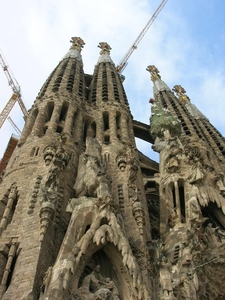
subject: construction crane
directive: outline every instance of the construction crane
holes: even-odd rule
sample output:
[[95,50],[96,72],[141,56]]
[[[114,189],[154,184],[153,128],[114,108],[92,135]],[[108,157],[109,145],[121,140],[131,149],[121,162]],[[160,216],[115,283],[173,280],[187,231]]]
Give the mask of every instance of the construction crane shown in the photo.
[[20,130],[11,118],[12,117],[9,117],[7,118],[10,123],[14,128],[18,135],[19,137],[21,135],[21,131]]
[[3,56],[0,52],[0,63],[7,78],[8,82],[12,89],[13,93],[13,94],[8,101],[2,111],[0,115],[0,128],[1,128],[9,114],[16,102],[18,101],[18,103],[23,113],[24,117],[24,119],[26,119],[28,115],[28,112],[25,106],[21,96],[20,88],[18,84],[11,73],[10,72],[9,68],[6,63],[4,59],[3,60]]
[[129,50],[122,60],[120,62],[117,68],[118,73],[122,73],[126,66],[127,66],[127,62],[134,50],[136,50],[138,45],[156,18],[162,9],[165,5],[168,0],[163,0],[158,7],[146,25],[137,38],[134,42]]

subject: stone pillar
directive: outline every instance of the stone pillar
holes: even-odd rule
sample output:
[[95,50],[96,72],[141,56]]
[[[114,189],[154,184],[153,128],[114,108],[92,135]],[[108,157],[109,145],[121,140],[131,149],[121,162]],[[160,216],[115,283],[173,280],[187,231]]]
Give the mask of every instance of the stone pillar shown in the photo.
[[6,286],[8,278],[10,271],[12,272],[11,268],[12,266],[12,262],[14,258],[16,253],[17,243],[17,239],[13,239],[9,252],[7,261],[5,269],[3,275],[0,287],[0,297],[2,298],[6,290]]
[[23,130],[18,144],[23,144],[26,140],[26,139],[31,132],[34,125],[36,119],[36,115],[32,114],[33,115],[29,115],[24,128]]
[[112,141],[116,139],[117,139],[117,127],[116,120],[116,116],[113,112],[109,114],[109,122],[110,136],[110,140]]
[[97,123],[96,126],[96,135],[97,139],[99,142],[100,143],[104,143],[104,128],[103,119],[102,115],[100,119],[99,117],[99,120],[95,123]]
[[2,232],[7,226],[9,218],[12,208],[14,201],[16,201],[17,193],[16,188],[17,187],[13,186],[9,194],[7,204],[5,209],[4,212],[2,219],[0,223],[0,233],[2,233]]
[[33,127],[32,134],[38,136],[44,135],[43,134],[43,127],[46,119],[47,113],[47,107],[45,106],[41,108],[37,116],[35,123]]
[[74,127],[73,131],[74,129],[74,137],[75,143],[80,143],[82,141],[83,137],[83,128],[82,124],[83,122],[83,117],[81,113],[82,112],[79,112],[75,121]]
[[76,110],[77,109],[72,108],[71,109],[69,105],[68,110],[64,126],[63,132],[69,135],[71,135],[72,131],[74,117]]
[[51,134],[52,132],[56,132],[58,124],[59,119],[61,112],[62,106],[62,102],[61,104],[55,105],[53,111],[52,115],[50,119],[49,125],[46,133],[49,134],[49,133]]
[[124,142],[128,142],[129,140],[129,136],[127,122],[127,118],[123,115],[121,115],[121,129],[122,141]]

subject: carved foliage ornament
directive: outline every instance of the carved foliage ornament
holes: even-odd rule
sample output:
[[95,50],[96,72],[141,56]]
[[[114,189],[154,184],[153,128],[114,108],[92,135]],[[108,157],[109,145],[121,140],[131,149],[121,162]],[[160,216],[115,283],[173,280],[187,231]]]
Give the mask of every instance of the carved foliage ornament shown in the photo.
[[149,67],[148,65],[146,69],[149,73],[150,71],[151,76],[151,80],[154,82],[159,79],[161,79],[161,75],[160,77],[159,72],[157,68],[153,65],[149,65]]
[[80,53],[85,44],[83,40],[79,37],[72,37],[70,41],[72,44],[71,48],[70,49],[74,50],[78,50]]
[[180,101],[185,103],[190,102],[190,100],[188,96],[184,94],[186,93],[186,92],[184,88],[180,85],[175,85],[173,89],[172,90],[176,93],[178,98]]
[[106,42],[99,42],[99,43],[98,47],[102,49],[100,52],[101,56],[103,54],[110,54],[110,50],[112,49],[108,43]]

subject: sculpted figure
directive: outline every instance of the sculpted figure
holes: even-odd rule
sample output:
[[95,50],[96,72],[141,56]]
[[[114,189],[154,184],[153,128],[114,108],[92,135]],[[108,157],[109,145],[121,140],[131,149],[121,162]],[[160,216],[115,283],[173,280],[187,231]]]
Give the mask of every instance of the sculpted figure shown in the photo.
[[159,264],[160,268],[160,282],[163,294],[164,298],[165,297],[169,296],[173,294],[172,281],[171,276],[171,272],[170,270],[171,264],[167,259],[165,256],[163,256]]
[[190,275],[184,272],[182,272],[180,276],[180,280],[178,285],[179,289],[179,297],[176,297],[180,300],[197,300],[197,296],[196,291],[198,290],[197,281],[196,283],[194,282],[198,279],[192,274]]
[[76,198],[84,196],[91,197],[97,197],[98,199],[97,205],[101,207],[107,204],[111,201],[112,197],[110,190],[110,181],[107,177],[105,171],[105,167],[102,163],[101,150],[100,146],[96,140],[92,138],[87,138],[87,145],[86,150],[84,154],[80,156],[78,170],[78,175],[74,187],[76,194]]
[[178,215],[176,209],[173,209],[171,213],[168,218],[168,224],[170,228],[173,228],[177,223],[178,225],[179,220]]
[[218,227],[214,228],[210,222],[206,228],[205,227],[205,232],[207,235],[208,244],[210,248],[214,248],[218,245],[219,241],[218,236],[217,238],[217,233],[216,233],[218,229]]
[[84,299],[91,300],[89,299],[100,300],[120,300],[118,290],[116,286],[113,281],[110,280],[110,278],[105,278],[101,275],[100,271],[100,267],[101,266],[97,265],[91,274],[87,275],[83,280],[81,287],[78,290],[78,294]]

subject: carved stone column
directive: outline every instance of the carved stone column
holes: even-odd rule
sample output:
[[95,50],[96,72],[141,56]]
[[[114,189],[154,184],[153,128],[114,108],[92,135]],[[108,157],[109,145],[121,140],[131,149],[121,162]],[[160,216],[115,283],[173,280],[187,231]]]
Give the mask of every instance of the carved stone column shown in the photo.
[[117,138],[117,134],[116,121],[116,117],[114,113],[110,113],[109,116],[109,120],[110,136],[110,140],[116,140]]
[[122,115],[121,118],[121,127],[122,141],[124,142],[128,142],[129,140],[128,128],[127,123],[127,119],[126,117]]
[[2,219],[0,223],[0,234],[6,228],[9,221],[9,216],[10,216],[13,204],[16,199],[17,195],[16,187],[14,186],[13,185],[9,194],[7,204],[5,209],[4,212]]
[[33,128],[32,133],[37,136],[42,136],[43,134],[43,128],[46,118],[47,114],[47,110],[46,106],[44,107],[42,107],[39,112],[35,121],[34,127]]
[[4,294],[6,290],[7,286],[6,287],[7,283],[9,274],[12,270],[11,271],[12,265],[12,263],[16,253],[17,245],[17,240],[16,238],[12,240],[11,248],[10,246],[8,257],[5,269],[3,275],[0,287],[0,296],[1,298]]
[[49,133],[51,134],[52,132],[56,132],[59,119],[62,107],[62,103],[60,104],[59,104],[55,106],[54,107],[52,115],[50,119],[49,125],[46,133],[49,134]]
[[83,133],[83,127],[82,125],[83,121],[83,117],[81,113],[82,112],[78,112],[77,118],[76,118],[74,126],[74,137],[75,143],[80,143],[82,141]]
[[97,140],[101,143],[105,142],[104,141],[104,129],[103,120],[104,119],[100,118],[97,123],[96,134]]
[[72,133],[74,116],[75,115],[76,109],[72,108],[69,107],[71,106],[69,106],[66,118],[64,127],[63,132],[69,135],[73,134]]
[[21,135],[18,145],[19,145],[23,144],[26,140],[26,139],[31,132],[35,122],[36,117],[33,113],[32,115],[29,115],[24,128]]

